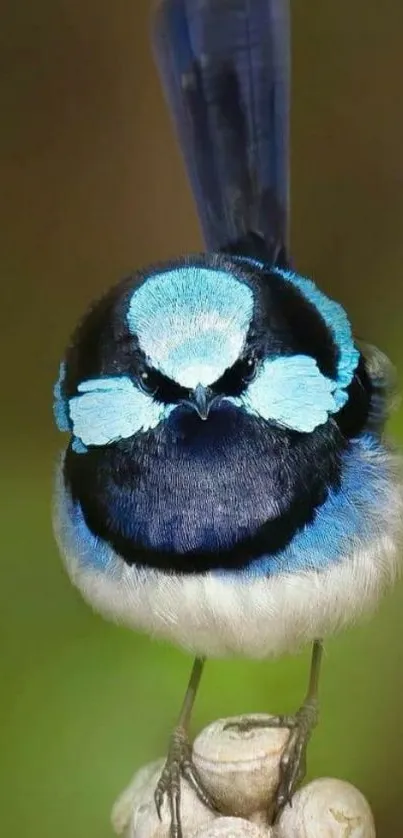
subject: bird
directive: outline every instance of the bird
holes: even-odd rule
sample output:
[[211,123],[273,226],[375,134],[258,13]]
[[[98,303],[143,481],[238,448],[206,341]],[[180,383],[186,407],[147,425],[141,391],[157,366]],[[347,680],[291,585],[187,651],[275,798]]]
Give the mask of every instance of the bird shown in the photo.
[[91,306],[76,328],[64,355],[54,390],[54,414],[58,429],[69,437],[57,469],[53,518],[56,538],[70,578],[88,602],[105,617],[186,648],[196,659],[155,796],[158,813],[166,797],[171,807],[171,838],[181,838],[180,783],[182,776],[205,803],[216,809],[193,764],[188,726],[205,659],[234,656],[268,660],[312,643],[311,667],[306,697],[295,715],[250,719],[238,724],[284,726],[290,731],[281,766],[275,817],[290,800],[304,773],[307,744],[318,719],[318,688],[323,639],[373,607],[399,571],[402,506],[400,456],[383,432],[396,389],[393,365],[380,350],[357,339],[345,309],[292,266],[289,241],[290,10],[288,0],[160,0],[153,11],[152,44],[157,67],[180,144],[203,231],[205,250],[141,268],[117,283]]

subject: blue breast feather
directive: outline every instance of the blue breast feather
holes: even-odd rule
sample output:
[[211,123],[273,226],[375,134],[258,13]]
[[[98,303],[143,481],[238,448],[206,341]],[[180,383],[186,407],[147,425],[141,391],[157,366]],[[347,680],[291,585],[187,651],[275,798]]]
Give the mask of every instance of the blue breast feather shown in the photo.
[[[275,576],[280,574],[313,570],[323,570],[350,555],[357,545],[364,546],[379,534],[379,522],[383,517],[382,504],[387,505],[390,472],[384,461],[383,448],[375,437],[367,434],[352,442],[344,456],[342,485],[338,491],[331,490],[325,503],[318,509],[313,523],[304,527],[285,549],[274,555],[261,556],[235,575],[246,577]],[[82,567],[101,571],[111,575],[120,575],[122,562],[107,544],[92,534],[87,527],[79,504],[74,504],[62,488],[59,499],[59,524],[67,554],[74,555]],[[235,572],[219,572],[224,576],[233,577]]]

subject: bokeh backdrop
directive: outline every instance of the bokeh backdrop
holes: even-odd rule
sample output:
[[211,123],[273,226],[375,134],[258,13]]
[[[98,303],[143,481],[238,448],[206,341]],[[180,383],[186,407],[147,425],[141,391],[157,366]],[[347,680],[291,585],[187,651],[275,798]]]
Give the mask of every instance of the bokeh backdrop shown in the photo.
[[[84,307],[114,281],[142,263],[201,248],[201,241],[192,201],[152,62],[148,37],[149,0],[2,0],[0,11],[0,137],[1,419],[0,762],[0,834],[22,838],[108,838],[111,803],[137,767],[163,753],[182,698],[191,660],[184,653],[105,623],[88,609],[66,579],[51,535],[50,510],[54,463],[60,442],[51,422],[51,392],[63,346]],[[400,0],[371,3],[366,0],[293,0],[292,237],[296,265],[344,302],[351,313],[357,334],[382,346],[402,369],[403,239],[403,6]],[[310,775],[339,775],[357,784],[369,798],[377,816],[379,838],[401,838],[403,830],[402,796],[403,698],[403,586],[387,597],[374,619],[328,642],[322,682],[322,722],[310,746]],[[303,696],[308,664],[308,652],[275,663],[215,662],[208,666],[194,716],[194,731],[217,716],[246,711],[293,711]],[[403,417],[397,412],[391,427],[395,437],[403,442]]]

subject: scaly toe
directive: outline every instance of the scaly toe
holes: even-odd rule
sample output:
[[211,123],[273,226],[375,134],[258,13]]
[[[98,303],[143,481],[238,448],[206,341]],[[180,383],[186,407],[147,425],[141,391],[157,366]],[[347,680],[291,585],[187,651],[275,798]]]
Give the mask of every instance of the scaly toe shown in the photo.
[[154,798],[158,816],[161,821],[162,805],[166,797],[168,801],[171,815],[170,838],[182,838],[182,832],[180,814],[181,784],[181,776],[188,783],[195,792],[202,803],[214,811],[218,811],[217,806],[204,788],[201,780],[191,758],[191,749],[185,733],[183,729],[179,728],[172,735],[167,758],[155,791]]
[[294,718],[295,725],[290,731],[290,735],[280,763],[280,779],[276,796],[275,807],[275,818],[287,804],[292,805],[292,798],[297,788],[305,776],[306,770],[306,753],[309,740],[317,721],[318,712],[316,703],[312,702],[302,706]]

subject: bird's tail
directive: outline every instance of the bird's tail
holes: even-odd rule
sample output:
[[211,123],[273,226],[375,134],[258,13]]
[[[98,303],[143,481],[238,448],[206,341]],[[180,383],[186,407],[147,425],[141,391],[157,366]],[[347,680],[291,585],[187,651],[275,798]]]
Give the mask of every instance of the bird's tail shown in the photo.
[[173,117],[196,203],[207,250],[243,253],[268,261],[286,264],[288,255],[289,192],[289,125],[290,43],[289,0],[159,0],[153,18],[153,40],[155,57],[170,110]]

